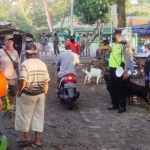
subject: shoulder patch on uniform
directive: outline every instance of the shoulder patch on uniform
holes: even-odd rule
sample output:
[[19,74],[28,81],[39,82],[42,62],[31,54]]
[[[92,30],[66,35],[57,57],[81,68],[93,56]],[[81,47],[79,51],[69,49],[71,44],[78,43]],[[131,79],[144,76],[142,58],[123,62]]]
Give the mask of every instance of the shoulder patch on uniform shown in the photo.
[[118,44],[117,49],[120,49],[122,47],[119,45]]

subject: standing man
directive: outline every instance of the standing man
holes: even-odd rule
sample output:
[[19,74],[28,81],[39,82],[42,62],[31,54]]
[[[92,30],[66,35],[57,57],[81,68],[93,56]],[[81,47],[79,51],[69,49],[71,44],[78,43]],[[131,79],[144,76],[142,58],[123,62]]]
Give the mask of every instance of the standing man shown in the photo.
[[[31,33],[27,33],[25,38],[26,42],[23,48],[22,49],[20,56],[20,63],[24,62],[23,61],[27,60],[26,55],[26,51],[25,51],[27,47],[28,44],[33,43],[34,43],[34,39],[32,34]],[[39,51],[40,47],[38,47],[38,51],[36,55],[37,55],[37,58],[41,58],[40,57]]]
[[145,81],[145,86],[148,90],[150,93],[150,54],[146,59],[144,67]]
[[30,141],[30,140],[29,132],[30,126],[33,131],[35,131],[34,145],[36,146],[40,146],[42,145],[40,137],[40,133],[43,132],[44,120],[45,101],[49,86],[48,83],[50,80],[46,64],[39,59],[37,59],[36,54],[38,50],[36,50],[36,46],[32,43],[29,43],[27,47],[26,54],[27,60],[25,61],[21,64],[20,75],[20,82],[17,100],[16,101],[16,114],[15,125],[15,129],[23,132],[23,137],[16,140],[18,141],[15,142],[23,142]]
[[83,35],[80,42],[80,49],[81,53],[80,51],[80,57],[84,57],[84,51],[86,44],[86,38],[84,33]]
[[[109,61],[110,73],[110,78],[112,89],[112,95],[111,93],[112,99],[112,106],[108,107],[108,110],[113,110],[118,109],[117,113],[122,113],[126,111],[126,88],[125,83],[126,85],[126,80],[128,79],[128,75],[127,73],[129,69],[130,61],[130,56],[129,49],[127,49],[121,44],[122,40],[121,31],[117,30],[114,34],[115,34],[116,41],[113,46],[111,50]],[[124,68],[124,72],[123,76],[119,77],[116,76],[116,69],[120,66],[122,66]]]
[[78,55],[80,55],[80,49],[79,45],[75,40],[74,36],[71,36],[70,39],[70,45],[71,51],[77,54]]
[[[1,48],[0,51],[0,67],[2,70],[6,78],[8,86],[8,94],[11,106],[12,104],[13,106],[14,99],[16,95],[18,82],[18,71],[15,69],[18,69],[14,67],[13,63],[9,57],[10,56],[14,62],[15,62],[18,67],[19,67],[20,62],[18,53],[17,52],[14,48],[13,46],[14,44],[14,38],[11,36],[6,36],[4,40],[5,47]],[[8,52],[9,56],[7,54]]]
[[59,50],[59,45],[58,47],[59,43],[59,38],[57,34],[58,33],[55,33],[53,38],[53,42],[54,52],[55,56],[59,55],[60,51]]
[[89,33],[87,33],[86,42],[86,56],[90,56],[90,49],[91,41],[91,37]]
[[81,33],[78,33],[80,34],[76,37],[76,41],[80,46],[81,37]]
[[27,44],[32,43],[33,43],[33,35],[31,33],[27,33],[25,38],[26,42],[23,48],[22,49],[20,56],[20,61],[21,63],[27,59],[25,54],[26,54],[25,50],[27,46]]
[[45,33],[42,33],[42,36],[40,40],[41,46],[41,54],[43,58],[43,52],[45,52],[45,56],[47,57],[47,49],[48,43],[48,39],[45,35]]

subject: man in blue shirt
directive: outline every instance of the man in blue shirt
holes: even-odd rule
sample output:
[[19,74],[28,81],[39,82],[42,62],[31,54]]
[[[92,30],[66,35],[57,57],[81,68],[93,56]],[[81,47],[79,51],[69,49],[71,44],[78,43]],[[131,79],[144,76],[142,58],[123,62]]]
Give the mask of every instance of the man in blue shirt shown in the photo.
[[81,33],[79,33],[79,34],[76,38],[76,43],[77,41],[80,46],[81,37]]

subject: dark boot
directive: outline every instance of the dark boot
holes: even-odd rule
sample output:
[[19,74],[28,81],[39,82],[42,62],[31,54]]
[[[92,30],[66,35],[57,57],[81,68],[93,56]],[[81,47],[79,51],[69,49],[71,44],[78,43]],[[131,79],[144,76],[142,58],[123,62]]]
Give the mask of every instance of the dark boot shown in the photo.
[[124,108],[120,107],[117,112],[118,113],[122,113],[126,112],[126,108]]
[[110,106],[106,109],[109,110],[115,110],[119,108],[118,106]]

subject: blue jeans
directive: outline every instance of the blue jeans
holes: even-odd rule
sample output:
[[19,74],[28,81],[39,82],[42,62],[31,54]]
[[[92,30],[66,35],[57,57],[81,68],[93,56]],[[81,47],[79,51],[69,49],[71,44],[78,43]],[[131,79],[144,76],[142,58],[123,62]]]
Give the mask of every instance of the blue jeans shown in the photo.
[[99,49],[97,49],[96,52],[96,57],[99,57]]
[[134,66],[133,61],[130,61],[130,66],[129,67],[131,72],[134,72]]
[[83,58],[84,56],[84,49],[85,47],[84,46],[80,46],[80,57],[82,55]]

